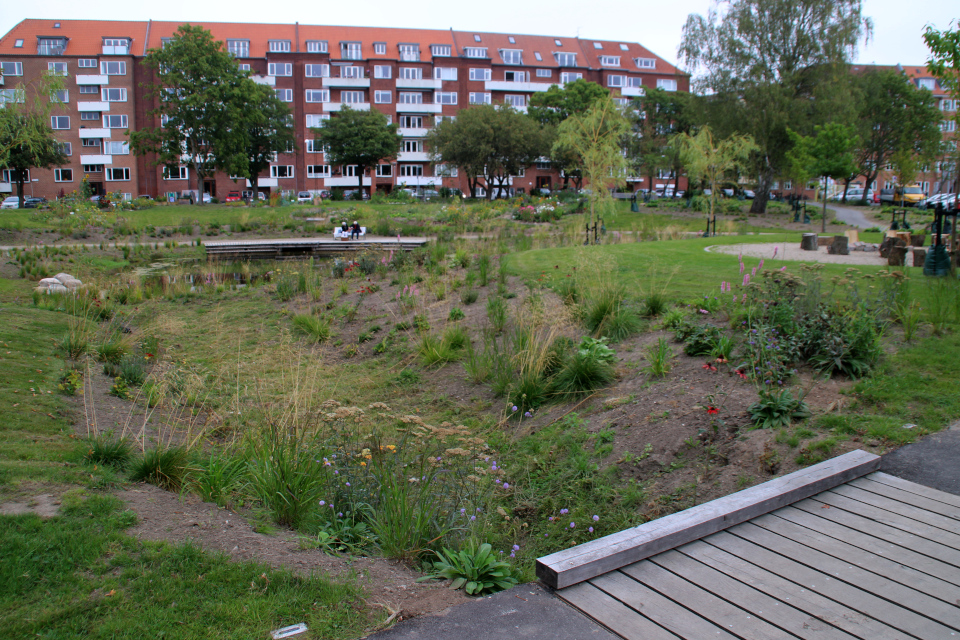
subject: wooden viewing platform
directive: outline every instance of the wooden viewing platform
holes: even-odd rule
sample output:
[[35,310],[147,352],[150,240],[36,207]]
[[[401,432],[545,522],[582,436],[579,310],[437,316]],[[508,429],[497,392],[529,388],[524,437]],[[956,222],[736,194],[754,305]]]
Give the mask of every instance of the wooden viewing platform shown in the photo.
[[378,251],[411,251],[426,244],[429,239],[421,237],[394,238],[388,237],[367,237],[347,241],[326,237],[313,237],[309,238],[267,239],[220,241],[205,242],[205,246],[207,260],[263,259],[277,260],[318,256],[330,256],[367,250]]
[[820,464],[676,514],[538,559],[538,576],[549,585],[562,587],[555,594],[621,637],[631,639],[701,639],[859,638],[863,639],[960,638],[960,498],[877,471],[879,457],[856,450]]

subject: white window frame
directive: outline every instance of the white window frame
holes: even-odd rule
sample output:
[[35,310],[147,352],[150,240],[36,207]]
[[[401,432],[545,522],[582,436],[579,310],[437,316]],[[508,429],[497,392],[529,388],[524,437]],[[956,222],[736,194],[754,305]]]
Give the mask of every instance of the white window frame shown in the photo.
[[330,102],[330,95],[328,89],[305,89],[305,103],[321,103]]
[[57,90],[51,98],[51,102],[62,104],[69,104],[69,89],[63,89],[61,90]]
[[268,76],[283,77],[292,76],[292,63],[268,63]]
[[398,44],[399,56],[399,60],[407,62],[420,62],[420,55],[419,44],[404,43],[402,44]]
[[[322,165],[307,165],[307,179],[327,178],[331,177],[331,169],[330,165],[320,164]],[[322,169],[318,173],[316,170],[318,167]]]
[[454,92],[436,91],[434,95],[434,103],[444,105],[457,105],[458,93]]
[[[60,182],[73,182],[73,168],[55,168],[54,171],[54,181],[59,183]],[[64,177],[66,171],[68,177]]]
[[306,127],[310,129],[315,128],[320,128],[323,126],[323,122],[330,119],[330,114],[306,114]]
[[101,121],[102,112],[85,112],[80,112],[80,118],[81,122],[86,121]]
[[91,148],[95,147],[97,148],[101,147],[101,140],[96,138],[81,138],[81,148]]
[[434,79],[438,79],[444,81],[457,81],[458,77],[458,68],[442,67],[434,67]]
[[418,164],[400,164],[398,167],[398,177],[423,177],[423,166]]
[[657,88],[666,91],[677,91],[677,80],[668,78],[658,78],[657,81]]
[[98,68],[98,63],[97,59],[82,58],[77,60],[78,68]]
[[524,70],[517,71],[515,70],[504,70],[504,81],[513,82],[529,82],[529,72]]
[[656,69],[656,58],[643,58],[639,57],[634,59],[634,61],[638,69]]
[[399,117],[399,128],[423,128],[423,116],[404,115]]
[[[104,102],[127,102],[127,89],[122,87],[101,87],[101,100]],[[112,95],[116,95],[115,99]]]
[[176,168],[177,173],[175,175],[170,172],[171,167],[165,165],[162,169],[162,179],[166,181],[180,181],[189,179],[189,168],[183,165],[178,165]]
[[392,91],[386,90],[374,90],[374,104],[392,104]]
[[344,165],[341,167],[342,177],[358,177],[357,170],[359,165]]
[[249,58],[249,46],[250,42],[249,40],[235,39],[227,39],[226,44],[227,52],[234,56],[236,58]]
[[607,79],[608,80],[607,87],[621,87],[625,86],[626,76],[620,75],[609,75]]
[[345,90],[341,92],[341,104],[360,104],[365,102],[364,93],[363,91],[350,90],[350,91]]
[[291,51],[291,40],[268,40],[268,51],[272,53],[287,53]]
[[100,164],[85,164],[81,166],[84,173],[104,173],[104,165]]
[[423,94],[419,92],[398,92],[397,105],[407,104],[423,104]]
[[483,59],[488,59],[487,51],[487,47],[464,47],[464,55],[466,58]]
[[58,142],[62,153],[66,156],[72,156],[72,142]]
[[[56,130],[70,130],[70,116],[56,115],[51,117],[51,129]],[[67,126],[62,126],[64,124]]]
[[[111,61],[100,61],[100,71],[101,75],[113,75],[122,76],[126,75],[126,61],[119,61],[113,60]],[[111,71],[112,68],[116,70]]]
[[[16,61],[0,61],[0,72],[4,77],[15,76],[22,76],[23,74],[22,62]],[[13,71],[10,71],[11,67]]]
[[304,69],[305,77],[311,78],[314,77],[329,77],[330,73],[330,64],[305,64]]
[[544,69],[538,68],[536,71],[536,77],[541,78],[552,78],[552,71],[549,69]]
[[601,55],[599,57],[600,65],[606,67],[620,67],[620,56],[613,56]]
[[295,178],[295,170],[294,165],[270,165],[270,178]]
[[306,43],[308,53],[328,53],[328,41],[308,40]]
[[102,43],[102,53],[105,55],[129,55],[130,40],[127,38],[103,38]]
[[102,144],[104,155],[130,155],[129,142],[125,141],[121,141],[105,140]]
[[418,67],[399,67],[398,79],[413,80],[422,80],[423,76],[423,69]]
[[[130,181],[130,168],[122,167],[110,167],[104,169],[105,175],[105,180],[113,182],[118,181]],[[121,177],[117,178],[118,172]]]
[[[113,129],[124,129],[128,128],[128,116],[124,114],[107,114],[102,116],[104,128]],[[123,124],[116,126],[111,126],[112,119],[118,119]]]
[[917,87],[920,89],[924,89],[932,91],[936,90],[936,79],[932,78],[917,78],[916,81]]
[[452,45],[431,45],[430,49],[432,57],[450,57],[452,54]]
[[376,177],[393,177],[393,166],[390,164],[378,164],[376,167]]
[[51,75],[67,76],[69,72],[68,71],[68,65],[66,61],[60,62],[56,62],[52,61],[47,63],[48,65],[48,74]]
[[402,152],[407,153],[423,153],[423,141],[418,139],[404,139],[402,143]]
[[523,51],[515,49],[500,49],[499,52],[503,64],[514,65],[523,65]]
[[554,56],[558,66],[565,67],[576,67],[577,65],[576,60],[577,54],[572,52],[554,52]]
[[340,45],[342,59],[351,60],[362,60],[362,43],[358,42],[341,42]]
[[374,65],[374,78],[379,79],[392,79],[392,67],[389,65]]
[[374,54],[379,55],[386,55],[387,46],[385,42],[377,42],[373,44],[374,50]]
[[82,95],[94,95],[100,93],[100,87],[96,85],[78,85],[78,93]]
[[488,92],[470,92],[469,95],[469,104],[492,104],[492,93]]
[[524,94],[505,94],[504,99],[504,103],[511,106],[516,107],[527,107],[527,96]]
[[469,68],[469,79],[472,81],[490,81],[492,77],[492,70],[488,68]]
[[276,88],[275,91],[278,99],[283,102],[293,102],[293,88]]
[[363,67],[352,65],[349,65],[340,67],[340,78],[359,79],[364,77]]
[[583,74],[576,72],[561,72],[560,76],[560,80],[561,84],[566,84],[583,78]]

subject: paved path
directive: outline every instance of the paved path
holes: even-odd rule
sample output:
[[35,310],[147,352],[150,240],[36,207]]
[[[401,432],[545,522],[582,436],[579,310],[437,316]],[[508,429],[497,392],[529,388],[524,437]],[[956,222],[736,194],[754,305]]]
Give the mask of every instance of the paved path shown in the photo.
[[864,209],[839,205],[834,203],[829,203],[827,206],[835,211],[837,221],[862,229],[878,226],[877,222],[869,219],[864,213]]
[[943,431],[929,435],[913,444],[907,445],[883,456],[881,469],[886,473],[942,491],[960,495],[960,420]]

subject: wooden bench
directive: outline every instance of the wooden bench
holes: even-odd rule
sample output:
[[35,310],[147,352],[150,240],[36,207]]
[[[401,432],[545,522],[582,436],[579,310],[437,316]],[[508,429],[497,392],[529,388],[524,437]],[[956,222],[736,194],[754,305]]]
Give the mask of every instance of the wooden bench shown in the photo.
[[[336,228],[333,233],[334,239],[350,239],[352,233],[348,230],[347,232],[343,232],[341,228]],[[366,227],[360,227],[360,238],[365,237],[366,231]]]

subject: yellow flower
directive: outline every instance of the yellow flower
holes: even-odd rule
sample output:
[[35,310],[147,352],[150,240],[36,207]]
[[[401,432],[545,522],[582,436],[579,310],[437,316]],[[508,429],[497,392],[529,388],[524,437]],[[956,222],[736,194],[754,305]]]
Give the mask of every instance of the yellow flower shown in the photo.
[[366,466],[366,462],[361,461],[360,464],[360,466]]

